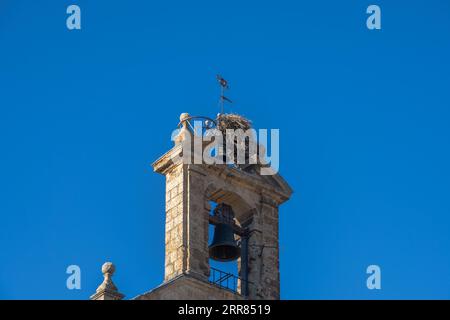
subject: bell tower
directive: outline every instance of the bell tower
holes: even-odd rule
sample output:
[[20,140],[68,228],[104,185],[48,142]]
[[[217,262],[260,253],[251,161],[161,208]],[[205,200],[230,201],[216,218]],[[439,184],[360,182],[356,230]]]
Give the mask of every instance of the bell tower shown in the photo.
[[[165,176],[166,187],[165,234],[165,270],[163,284],[135,299],[280,299],[279,247],[279,206],[290,198],[292,190],[280,175],[262,175],[258,173],[258,164],[247,168],[220,164],[186,163],[186,154],[196,154],[191,150],[187,150],[183,142],[187,139],[193,139],[196,133],[192,130],[189,122],[194,118],[185,113],[180,116],[181,129],[174,139],[175,146],[153,163],[154,171]],[[218,274],[209,265],[210,258],[220,261],[238,260],[238,274],[233,276],[226,273]],[[209,225],[214,225],[214,237],[209,239]],[[234,281],[234,287],[229,287],[223,283],[225,278],[229,281]],[[206,144],[201,144],[202,155]],[[214,211],[210,203],[216,203]]]

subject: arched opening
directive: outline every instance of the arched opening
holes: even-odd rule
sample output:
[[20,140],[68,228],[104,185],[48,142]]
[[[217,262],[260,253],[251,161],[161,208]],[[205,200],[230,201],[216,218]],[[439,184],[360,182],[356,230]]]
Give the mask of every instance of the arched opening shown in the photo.
[[[238,291],[239,263],[239,259],[228,261],[219,261],[214,259],[210,256],[209,260],[210,270],[210,281],[215,284],[221,287],[229,289],[233,291]],[[213,244],[215,233],[216,231],[220,232],[216,227],[216,226],[210,223],[208,232],[209,245]],[[210,216],[214,216],[214,211],[217,207],[217,203],[213,201],[210,201],[211,210],[210,211]],[[217,239],[217,233],[216,235],[216,241]]]
[[[250,207],[238,194],[221,189],[217,189],[209,186],[206,198],[209,203],[210,211],[210,220],[208,238],[209,250],[210,256],[209,260],[210,268],[210,282],[221,287],[246,296],[248,290],[247,263],[248,259],[247,254],[246,240],[244,234],[244,230],[242,223],[246,224],[254,211]],[[217,243],[223,244],[227,252],[232,258],[228,262],[226,253],[222,256],[213,251]],[[224,220],[223,213],[228,210],[231,211],[233,218],[226,223],[228,226],[221,225]],[[238,247],[238,254],[234,257],[234,242]],[[216,255],[220,255],[218,260]]]

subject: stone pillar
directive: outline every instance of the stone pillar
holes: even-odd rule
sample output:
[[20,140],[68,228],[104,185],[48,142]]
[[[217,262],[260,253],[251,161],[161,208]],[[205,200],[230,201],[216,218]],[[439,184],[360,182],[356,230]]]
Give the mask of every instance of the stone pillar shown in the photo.
[[204,280],[208,280],[209,272],[208,233],[208,215],[209,213],[204,200],[204,174],[201,169],[200,166],[180,163],[175,163],[170,159],[165,159],[172,162],[162,173],[166,175],[166,217],[165,240],[165,273],[164,280],[168,281],[182,274],[189,274]]
[[170,169],[166,175],[166,214],[165,237],[165,271],[164,280],[167,281],[184,272],[186,268],[186,261],[185,256],[186,252],[185,225],[185,203],[184,199],[186,195],[183,187],[185,183],[185,171],[182,164],[180,164]]
[[187,180],[186,187],[188,191],[186,208],[187,222],[186,234],[187,240],[187,268],[186,272],[203,280],[208,280],[210,271],[209,266],[208,232],[209,230],[209,215],[210,205],[205,199],[205,188],[206,176],[199,165],[187,165]]
[[208,280],[209,274],[208,229],[208,209],[205,203],[205,175],[200,165],[192,164],[188,161],[193,155],[189,142],[193,140],[193,134],[189,130],[186,122],[189,116],[186,112],[179,117],[182,124],[181,130],[175,138],[175,145],[172,149],[153,164],[153,170],[166,176],[166,217],[165,240],[165,272],[164,281],[166,282],[182,274],[188,274],[203,280]]
[[261,213],[259,210],[255,210],[253,216],[249,220],[245,222],[245,227],[251,231],[247,239],[248,247],[247,267],[248,273],[247,277],[249,282],[248,289],[248,295],[249,299],[263,299],[265,298],[262,292],[263,287],[262,280],[262,259],[260,254],[261,252],[261,246],[263,242],[262,227],[262,222]]
[[262,239],[263,246],[261,249],[261,265],[262,269],[261,276],[262,274],[261,281],[264,288],[261,293],[264,299],[280,299],[280,283],[279,260],[279,228],[278,205],[271,199],[263,195],[261,201],[261,211],[263,224],[262,227]]
[[250,282],[248,296],[251,299],[280,299],[280,293],[279,255],[278,228],[278,204],[267,196],[261,195],[259,208],[253,212],[251,219],[249,219],[245,226],[250,231],[250,235],[248,239],[248,281]]

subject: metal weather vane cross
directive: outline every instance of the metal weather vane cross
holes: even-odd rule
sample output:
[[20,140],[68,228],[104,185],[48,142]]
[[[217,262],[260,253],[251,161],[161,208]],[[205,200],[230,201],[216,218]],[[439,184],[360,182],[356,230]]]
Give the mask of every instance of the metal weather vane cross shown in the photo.
[[229,82],[219,75],[216,76],[216,77],[221,87],[221,94],[220,98],[221,114],[225,113],[224,112],[224,105],[225,101],[232,103],[232,101],[224,95],[224,91],[227,89],[229,89],[228,83]]

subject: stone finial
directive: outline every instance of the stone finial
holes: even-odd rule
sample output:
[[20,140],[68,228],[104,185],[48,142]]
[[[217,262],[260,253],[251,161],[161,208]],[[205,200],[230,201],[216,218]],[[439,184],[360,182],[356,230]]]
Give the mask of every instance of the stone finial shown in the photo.
[[102,271],[104,278],[103,282],[97,289],[95,294],[91,296],[91,300],[119,300],[123,299],[124,295],[118,292],[118,290],[112,280],[112,277],[115,271],[115,267],[113,263],[107,262],[102,265]]
[[178,144],[185,140],[186,135],[190,135],[191,134],[188,128],[188,126],[187,119],[190,117],[189,113],[182,113],[180,116],[181,129],[177,135],[174,140],[175,144]]
[[189,113],[182,113],[180,116],[180,121],[183,125],[183,127],[186,127],[186,125],[185,121],[190,117]]

